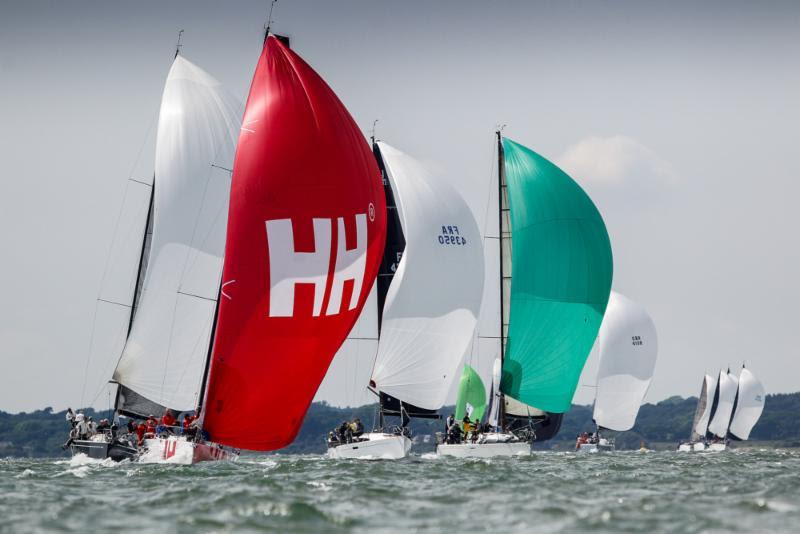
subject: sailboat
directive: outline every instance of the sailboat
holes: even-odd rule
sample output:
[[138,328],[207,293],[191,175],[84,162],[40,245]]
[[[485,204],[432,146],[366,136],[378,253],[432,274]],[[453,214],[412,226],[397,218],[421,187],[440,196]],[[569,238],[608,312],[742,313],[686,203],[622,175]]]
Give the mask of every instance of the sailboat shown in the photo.
[[738,379],[728,371],[721,371],[715,383],[714,378],[706,375],[692,425],[692,433],[688,442],[681,443],[678,448],[680,452],[703,451],[718,452],[726,450],[730,440],[741,441],[747,440],[752,429],[760,417],[765,403],[765,390],[760,381],[744,365]]
[[[407,424],[410,418],[436,418],[457,375],[470,344],[479,313],[484,279],[480,233],[471,211],[459,193],[439,176],[434,176],[420,162],[381,141],[373,142],[373,151],[382,173],[387,204],[387,240],[377,284],[377,298],[373,308],[364,310],[363,314],[376,314],[379,333],[377,350],[369,387],[379,398],[378,428],[348,441],[334,434],[329,441],[328,456],[332,458],[371,458],[398,459],[407,455],[412,445]],[[399,424],[389,427],[387,418],[399,418]]]
[[493,431],[480,434],[474,442],[437,444],[437,454],[463,457],[529,454],[533,441],[548,439],[557,433],[563,413],[569,410],[579,377],[597,335],[609,297],[612,275],[612,256],[609,238],[602,218],[589,197],[577,183],[551,162],[524,146],[504,137],[497,131],[498,164],[496,197],[490,199],[489,214],[499,222],[486,227],[484,244],[486,271],[485,291],[477,337],[467,363],[472,368],[491,366],[491,373],[480,371],[490,389],[486,421]]
[[[164,196],[155,191],[152,247],[144,283],[128,343],[114,375],[120,385],[117,406],[122,414],[139,415],[163,408],[177,412],[194,411],[199,417],[195,438],[175,434],[146,440],[140,461],[182,463],[235,458],[239,449],[265,451],[281,448],[293,440],[330,361],[358,317],[376,277],[385,238],[385,206],[378,170],[360,131],[341,102],[315,71],[276,36],[268,34],[256,69],[243,120],[224,121],[226,146],[232,149],[239,131],[231,182],[220,186],[229,196],[165,187]],[[178,138],[163,136],[161,125],[156,168],[157,187],[161,169],[182,171],[187,180],[212,166],[203,156],[219,156],[219,152],[175,153],[187,137],[192,150],[216,139],[214,114],[206,110],[190,122],[164,129]],[[166,91],[161,117],[186,122],[189,107]],[[181,216],[193,215],[185,196],[216,201],[209,217],[186,222]],[[162,219],[190,233],[185,255],[175,255],[179,238]],[[176,87],[185,90],[192,70],[181,61],[175,69]],[[218,94],[206,94],[209,105],[221,106]],[[264,411],[267,406],[281,406],[281,410]],[[195,104],[202,95],[185,98]]]
[[[174,412],[191,412],[197,408],[219,287],[230,176],[224,169],[230,167],[240,124],[241,104],[207,73],[176,51],[163,92],[157,132],[154,176],[152,182],[132,180],[133,187],[150,190],[146,220],[140,231],[138,269],[132,270],[127,289],[115,299],[107,298],[101,300],[129,310],[126,339],[111,381],[118,385],[115,403],[116,414],[139,419],[161,415],[168,409]],[[90,442],[72,441],[72,454],[83,453],[96,458],[110,457],[116,460],[136,457],[141,451],[144,460],[158,460],[173,456],[203,459],[227,457],[234,453],[201,441],[189,444],[186,439],[148,439],[141,450],[129,441],[96,435]]]
[[654,323],[643,307],[619,293],[612,291],[597,339],[599,359],[593,417],[597,429],[595,442],[580,444],[578,450],[584,452],[610,451],[614,449],[614,441],[602,435],[604,430],[627,431],[634,426],[637,415],[654,373],[657,355],[657,337]]

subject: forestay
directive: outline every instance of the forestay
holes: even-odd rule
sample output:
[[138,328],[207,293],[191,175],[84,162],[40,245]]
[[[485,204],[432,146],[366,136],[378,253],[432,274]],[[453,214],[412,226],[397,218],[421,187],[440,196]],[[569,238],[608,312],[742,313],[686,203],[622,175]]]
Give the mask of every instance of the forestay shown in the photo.
[[764,407],[765,399],[765,391],[763,386],[759,380],[747,369],[743,368],[739,376],[738,393],[735,412],[731,421],[729,431],[730,436],[737,440],[747,440],[753,427],[754,427],[760,417]]
[[599,427],[619,431],[627,431],[633,427],[640,407],[653,376],[657,355],[657,337],[654,323],[643,307],[617,292],[612,291],[598,335],[599,364],[597,378],[597,384],[593,418]]
[[215,442],[250,450],[274,450],[288,445],[297,434],[309,405],[334,356],[357,319],[374,283],[383,250],[386,228],[385,201],[375,160],[360,130],[336,95],[310,66],[274,36],[268,37],[257,65],[247,103],[235,159],[220,303],[202,424]]
[[717,394],[715,400],[715,407],[708,428],[708,432],[720,438],[725,438],[727,433],[737,389],[737,378],[728,372],[721,371],[718,379]]
[[462,363],[471,340],[479,312],[483,287],[483,255],[479,230],[470,210],[459,193],[440,177],[432,176],[425,167],[411,157],[384,143],[378,144],[397,205],[406,245],[396,272],[388,291],[383,311],[378,350],[372,381],[377,390],[420,408],[434,411],[441,407]]
[[[224,244],[230,174],[211,165],[230,168],[240,124],[241,106],[214,78],[181,56],[177,56],[167,77],[159,117],[155,165],[153,231],[148,267],[132,328],[113,378],[132,393],[127,399],[137,399],[136,404],[161,406],[183,411],[196,409],[209,345],[209,340],[219,286]],[[126,409],[124,398],[119,408]]]
[[525,404],[545,411],[559,413],[569,410],[578,380],[596,336],[609,298],[612,276],[612,259],[610,243],[603,220],[591,200],[578,184],[556,166],[531,150],[504,137],[503,146],[513,244],[511,252],[513,269],[511,287],[508,341],[503,362],[502,392]]

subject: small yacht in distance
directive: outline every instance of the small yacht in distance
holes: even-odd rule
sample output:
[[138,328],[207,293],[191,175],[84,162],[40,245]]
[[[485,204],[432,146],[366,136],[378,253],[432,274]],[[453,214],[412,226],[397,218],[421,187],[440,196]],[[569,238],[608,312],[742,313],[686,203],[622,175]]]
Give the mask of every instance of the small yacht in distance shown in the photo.
[[613,451],[615,446],[614,439],[603,435],[604,431],[609,430],[620,432],[630,430],[634,425],[640,408],[653,376],[657,355],[657,336],[654,323],[643,307],[617,292],[612,291],[597,339],[599,359],[593,416],[597,431],[592,436],[580,435],[575,449],[582,452]]
[[698,452],[702,451],[717,452],[726,450],[730,441],[746,441],[763,411],[765,400],[765,390],[760,381],[744,365],[738,379],[728,371],[721,371],[717,380],[708,375],[705,376],[692,425],[692,432],[689,441],[681,443],[678,448],[678,452]]

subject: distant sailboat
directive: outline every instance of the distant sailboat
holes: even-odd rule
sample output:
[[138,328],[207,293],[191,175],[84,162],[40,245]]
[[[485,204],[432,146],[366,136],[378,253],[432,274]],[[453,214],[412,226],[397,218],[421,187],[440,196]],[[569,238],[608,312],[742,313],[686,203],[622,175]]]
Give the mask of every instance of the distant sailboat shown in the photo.
[[678,450],[684,452],[690,452],[694,450],[701,451],[706,449],[705,439],[711,414],[712,406],[717,384],[716,379],[710,375],[705,375],[702,385],[691,427],[690,442],[681,443]]
[[614,450],[614,441],[602,435],[604,430],[627,431],[634,426],[637,415],[654,373],[658,349],[655,325],[643,307],[617,292],[612,291],[597,339],[599,360],[593,418],[597,428],[596,443],[579,444],[580,451]]
[[[694,419],[690,441],[680,444],[678,450],[682,452],[699,451],[708,451],[717,452],[726,450],[729,440],[743,441],[747,440],[752,429],[760,417],[764,407],[765,391],[760,381],[744,365],[738,378],[729,372],[721,371],[716,383],[712,377],[706,375]],[[713,389],[713,394],[707,393]]]
[[465,457],[528,454],[533,441],[547,439],[557,433],[563,413],[569,410],[578,380],[599,328],[609,297],[612,274],[612,257],[610,243],[603,220],[591,200],[576,182],[553,164],[529,149],[503,136],[497,131],[498,157],[497,196],[490,200],[489,212],[498,218],[497,226],[486,228],[485,242],[487,279],[475,352],[467,363],[485,369],[487,362],[492,362],[490,405],[487,421],[494,431],[481,434],[475,443],[440,443],[437,448],[438,454]]
[[[439,177],[433,176],[419,162],[385,143],[376,141],[373,150],[383,174],[388,211],[387,239],[384,259],[378,279],[376,306],[363,312],[378,315],[379,338],[374,366],[369,386],[379,396],[379,427],[350,441],[334,434],[329,442],[328,455],[333,458],[402,458],[410,451],[411,441],[406,425],[410,417],[436,418],[456,377],[472,337],[480,307],[483,279],[482,249],[477,224],[461,195]],[[399,424],[392,428],[387,425],[387,417],[399,417]]]

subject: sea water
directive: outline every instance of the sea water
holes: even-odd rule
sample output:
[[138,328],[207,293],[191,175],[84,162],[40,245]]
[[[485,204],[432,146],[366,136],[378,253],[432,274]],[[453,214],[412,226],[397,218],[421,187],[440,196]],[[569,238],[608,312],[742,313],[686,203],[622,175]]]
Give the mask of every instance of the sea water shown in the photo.
[[68,531],[120,532],[124,531],[201,532],[279,531],[284,532],[390,532],[429,531],[476,532],[611,532],[628,531],[727,532],[797,532],[800,526],[800,450],[749,449],[722,453],[624,452],[589,454],[538,452],[526,457],[474,460],[437,457],[433,454],[415,455],[401,461],[332,460],[314,455],[244,455],[237,463],[210,463],[188,466],[101,462],[81,457],[70,459],[0,459],[0,530],[4,532]]

